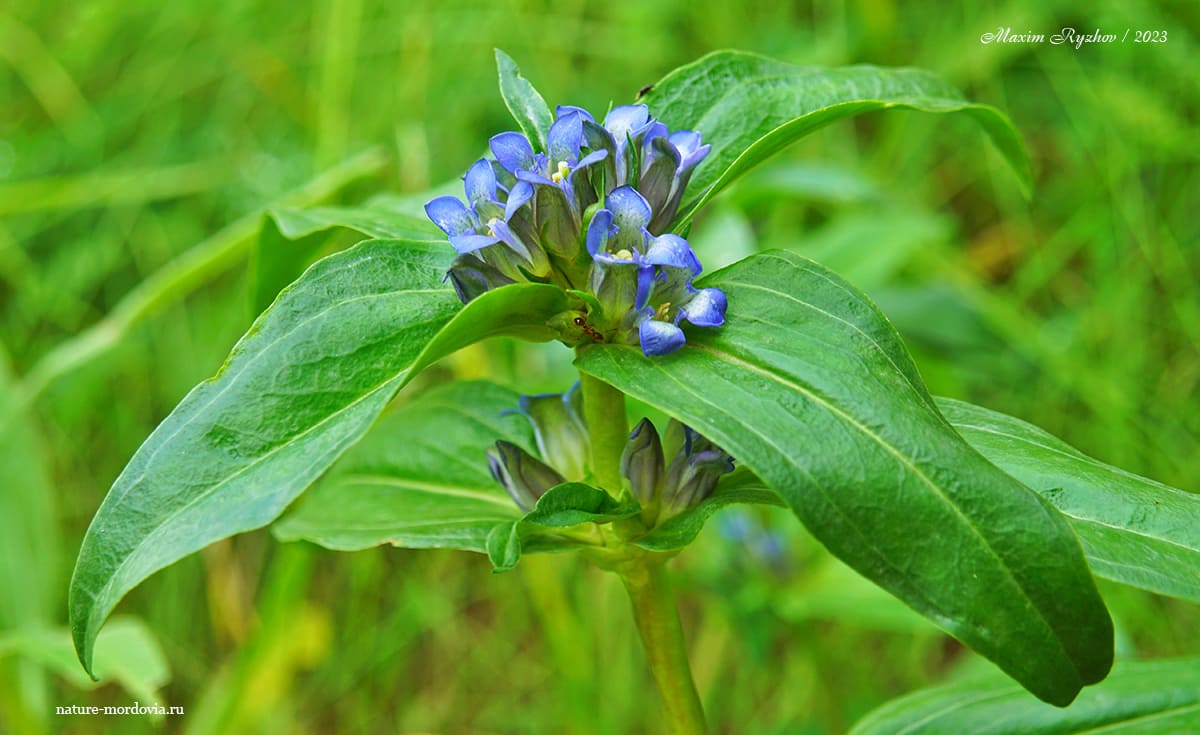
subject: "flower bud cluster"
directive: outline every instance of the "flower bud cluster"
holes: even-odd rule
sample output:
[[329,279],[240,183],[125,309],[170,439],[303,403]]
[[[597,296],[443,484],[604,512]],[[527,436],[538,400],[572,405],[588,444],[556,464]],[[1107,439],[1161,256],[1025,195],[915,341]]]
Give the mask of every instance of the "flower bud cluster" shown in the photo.
[[[649,419],[644,419],[632,430],[620,461],[620,469],[634,497],[643,508],[642,518],[649,526],[696,505],[712,493],[720,476],[734,469],[733,458],[710,440],[678,421],[670,420],[662,437]],[[541,460],[508,441],[499,441],[487,453],[492,475],[508,492],[518,507],[525,512],[532,510],[538,499],[550,489],[565,482],[587,480],[587,462],[590,445],[588,430],[582,416],[578,382],[568,393],[522,396],[517,412],[529,419]]]
[[711,495],[720,477],[734,469],[734,460],[730,455],[710,440],[672,418],[661,438],[654,425],[646,418],[633,429],[621,458],[621,472],[629,482],[635,496],[644,509],[643,518],[649,526],[694,506]]
[[582,108],[561,105],[548,134],[547,151],[536,151],[524,134],[504,132],[489,140],[493,158],[479,159],[464,175],[465,201],[447,195],[426,204],[427,215],[447,236],[459,254],[447,274],[464,304],[486,291],[516,282],[555,283],[577,297],[577,308],[552,320],[564,342],[572,346],[593,342],[639,344],[646,355],[667,354],[687,341],[680,325],[685,322],[704,327],[722,325],[727,301],[719,288],[697,289],[691,284],[702,268],[686,239],[669,232],[692,172],[710,151],[698,132],[670,130],[652,117],[644,104],[614,107],[600,124]]

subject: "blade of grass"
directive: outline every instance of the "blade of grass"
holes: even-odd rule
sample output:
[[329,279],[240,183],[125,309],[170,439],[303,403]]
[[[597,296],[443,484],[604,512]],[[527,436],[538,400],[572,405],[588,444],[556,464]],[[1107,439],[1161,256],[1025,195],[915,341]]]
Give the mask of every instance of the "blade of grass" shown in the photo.
[[179,300],[214,276],[224,271],[246,256],[258,230],[264,210],[276,207],[302,206],[322,200],[354,180],[378,172],[387,161],[381,149],[372,148],[348,159],[264,207],[244,215],[168,263],[133,289],[100,321],[50,350],[28,372],[21,381],[19,391],[25,401],[32,402],[53,382],[114,346],[136,325],[166,305]]

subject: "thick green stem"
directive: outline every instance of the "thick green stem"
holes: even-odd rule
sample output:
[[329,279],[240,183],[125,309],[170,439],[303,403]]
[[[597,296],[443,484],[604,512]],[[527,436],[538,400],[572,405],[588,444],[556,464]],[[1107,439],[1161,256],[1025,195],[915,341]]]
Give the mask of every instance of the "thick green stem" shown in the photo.
[[670,731],[678,735],[703,735],[706,731],[704,713],[693,681],[675,601],[663,564],[654,561],[635,565],[621,571],[620,575],[631,599],[635,618],[666,713]]
[[626,414],[624,394],[611,386],[588,375],[581,373],[584,419],[588,428],[591,445],[591,467],[598,485],[615,496],[621,489],[620,458],[628,437],[628,422]]

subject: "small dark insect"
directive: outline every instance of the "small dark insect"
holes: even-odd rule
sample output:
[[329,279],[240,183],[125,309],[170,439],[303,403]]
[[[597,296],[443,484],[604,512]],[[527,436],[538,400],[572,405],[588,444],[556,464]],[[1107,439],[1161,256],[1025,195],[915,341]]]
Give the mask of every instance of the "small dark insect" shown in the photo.
[[635,98],[635,101],[639,100],[654,89],[654,84],[647,84],[640,88]]
[[603,336],[587,323],[583,316],[573,318],[574,324],[581,327],[584,332],[596,342],[603,342],[604,340]]

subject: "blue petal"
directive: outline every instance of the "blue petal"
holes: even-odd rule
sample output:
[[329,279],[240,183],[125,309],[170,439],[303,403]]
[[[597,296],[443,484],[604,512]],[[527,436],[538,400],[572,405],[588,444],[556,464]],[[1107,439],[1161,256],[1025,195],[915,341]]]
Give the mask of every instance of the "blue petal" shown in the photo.
[[702,271],[702,267],[688,242],[682,237],[672,234],[665,234],[655,238],[650,242],[645,259],[648,264],[688,269],[694,277]]
[[604,127],[613,135],[618,147],[623,146],[627,138],[634,138],[643,131],[651,120],[647,105],[627,105],[613,108],[604,119]]
[[524,181],[533,184],[552,186],[558,186],[552,180],[541,174],[534,171],[526,171],[522,170],[517,172],[517,177],[519,181]]
[[425,205],[425,211],[430,220],[451,238],[473,230],[475,226],[475,220],[462,201],[452,196],[442,196],[432,200]]
[[711,145],[701,145],[701,134],[691,131],[678,131],[670,135],[669,139],[679,152],[681,159],[679,171],[687,171],[696,166],[707,156],[711,149]]
[[607,150],[602,149],[593,151],[579,161],[576,166],[576,170],[582,169],[605,159],[608,154]]
[[720,326],[724,323],[727,304],[727,298],[722,290],[715,288],[706,288],[698,291],[692,299],[680,309],[677,320],[685,319],[696,326],[707,327],[713,327]]
[[507,170],[515,174],[519,171],[528,170],[534,167],[535,161],[533,149],[527,138],[519,133],[511,132],[505,132],[492,137],[489,142],[490,147],[498,162]]
[[611,235],[612,229],[613,215],[611,211],[604,209],[596,211],[589,225],[586,239],[587,249],[590,255],[594,256],[604,251],[605,244]]
[[644,354],[650,356],[668,354],[682,347],[686,342],[686,338],[682,330],[673,324],[652,319],[647,319],[638,326],[640,345]]
[[467,200],[471,205],[476,206],[481,202],[496,202],[497,181],[489,159],[481,159],[470,167],[464,176],[464,184]]
[[634,266],[643,267],[642,255],[635,251],[630,251],[630,257],[625,258],[601,249],[592,256],[594,261],[599,264],[606,267],[615,267]]
[[548,151],[552,168],[562,161],[573,164],[577,161],[582,141],[582,116],[578,114],[570,114],[555,121],[548,132]]
[[[651,267],[643,267],[638,271],[637,286],[634,307],[638,311],[647,309],[648,302],[656,281],[661,280],[660,275],[657,268]],[[652,309],[646,313],[653,315]]]
[[534,193],[534,187],[530,182],[523,180],[519,180],[512,188],[509,194],[504,215],[504,219],[507,223],[512,218],[516,211],[526,204],[532,197]]
[[701,135],[697,132],[685,130],[681,130],[670,134],[669,140],[677,149],[683,157],[685,157],[696,151],[700,146],[701,142]]
[[657,121],[652,121],[643,138],[643,146],[645,151],[650,152],[651,148],[651,142],[656,138],[663,137],[667,137],[669,133],[669,129],[664,123]]
[[480,235],[472,232],[465,234],[450,235],[449,240],[458,253],[463,254],[473,252],[487,246],[499,242],[498,238],[485,235]]
[[577,113],[581,115],[582,119],[591,122],[595,122],[594,117],[586,110],[580,107],[568,105],[558,105],[556,108],[556,118],[562,118],[572,113]]
[[528,248],[523,242],[512,230],[507,223],[497,220],[489,223],[490,228],[497,238],[498,238],[529,263],[533,264],[533,256]]
[[614,189],[607,195],[606,206],[613,214],[614,220],[619,229],[626,232],[643,230],[650,221],[652,214],[650,206],[644,197],[631,186],[623,186]]
[[590,153],[579,161],[572,169],[568,177],[568,182],[574,183],[574,177],[576,173],[585,171],[590,166],[605,159],[608,153],[608,150],[598,150]]

